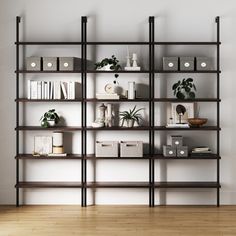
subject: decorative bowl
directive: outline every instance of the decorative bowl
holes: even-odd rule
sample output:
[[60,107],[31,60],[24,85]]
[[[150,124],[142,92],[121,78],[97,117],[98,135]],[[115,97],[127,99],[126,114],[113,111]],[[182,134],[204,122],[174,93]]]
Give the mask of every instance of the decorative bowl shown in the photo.
[[191,127],[200,127],[205,124],[207,123],[208,119],[204,118],[188,118],[188,122]]

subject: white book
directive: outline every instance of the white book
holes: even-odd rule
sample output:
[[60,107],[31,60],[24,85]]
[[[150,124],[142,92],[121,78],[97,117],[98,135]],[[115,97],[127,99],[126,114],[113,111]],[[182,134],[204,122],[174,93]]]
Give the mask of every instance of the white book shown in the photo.
[[53,89],[54,85],[53,87],[54,84],[51,80],[50,85],[50,99],[53,99],[53,93],[54,87]]
[[47,98],[47,82],[45,80],[44,85],[44,96],[46,100]]
[[167,124],[167,126],[165,127],[170,128],[189,128],[189,124],[185,123],[187,124]]
[[71,83],[69,82],[67,82],[67,87],[68,99],[71,99]]
[[71,83],[71,99],[75,99],[75,83],[73,80]]
[[42,95],[41,86],[41,81],[37,81],[37,99],[42,99]]
[[114,93],[114,94],[99,93],[96,93],[96,98],[99,99],[110,99],[119,100],[120,98],[120,96],[119,95]]
[[63,93],[64,99],[68,99],[66,85],[68,85],[64,82],[61,82],[61,88]]
[[57,99],[57,92],[56,85],[56,81],[54,81],[53,84],[54,89],[53,94],[53,99]]
[[60,81],[57,81],[57,86],[58,94],[58,98],[56,99],[61,99],[61,88]]
[[31,99],[37,99],[37,81],[31,81],[31,90],[30,88],[31,92]]
[[58,154],[54,153],[49,153],[48,156],[54,157],[58,157],[56,156],[61,157],[67,156],[67,153],[62,153]]
[[27,83],[27,98],[30,99],[31,99],[31,80],[28,80]]
[[41,93],[42,97],[41,95],[42,99],[45,99],[44,94],[44,81],[41,81]]
[[127,71],[140,71],[141,69],[141,67],[125,67],[124,69]]
[[50,99],[50,81],[47,81],[47,99]]

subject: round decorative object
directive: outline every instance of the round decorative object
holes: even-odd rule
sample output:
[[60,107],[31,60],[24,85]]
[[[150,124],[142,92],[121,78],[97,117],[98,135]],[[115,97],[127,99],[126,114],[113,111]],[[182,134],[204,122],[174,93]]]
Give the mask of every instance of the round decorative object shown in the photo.
[[184,66],[188,68],[190,65],[191,64],[187,62],[183,64],[185,65]]
[[206,67],[206,63],[204,62],[202,62],[201,65],[201,67],[205,68]]
[[168,64],[169,67],[173,67],[175,65],[171,62],[169,63]]
[[34,68],[36,65],[36,63],[32,62],[31,64],[31,68],[32,66]]
[[64,67],[66,67],[66,69],[69,65],[66,61],[64,64]]
[[203,125],[207,123],[208,119],[204,118],[190,118],[189,117],[188,122],[191,127],[201,127]]
[[114,92],[114,86],[111,84],[106,84],[104,90],[105,88],[105,92],[109,94],[115,93]]
[[50,63],[47,63],[48,68],[49,67],[52,67],[53,64],[49,62]]

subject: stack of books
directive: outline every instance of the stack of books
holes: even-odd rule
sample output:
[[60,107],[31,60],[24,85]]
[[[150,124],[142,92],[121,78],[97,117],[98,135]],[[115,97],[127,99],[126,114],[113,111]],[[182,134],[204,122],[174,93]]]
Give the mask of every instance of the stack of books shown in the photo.
[[27,91],[28,95],[27,98],[30,99],[75,99],[78,91],[78,84],[80,83],[73,81],[66,81],[68,82],[60,81],[40,81],[28,80]]
[[196,147],[192,149],[191,154],[194,155],[199,155],[212,154],[212,152],[210,148],[205,146],[201,147]]
[[96,98],[99,99],[110,99],[119,100],[120,98],[120,96],[118,94],[114,93],[108,94],[110,93],[96,93]]

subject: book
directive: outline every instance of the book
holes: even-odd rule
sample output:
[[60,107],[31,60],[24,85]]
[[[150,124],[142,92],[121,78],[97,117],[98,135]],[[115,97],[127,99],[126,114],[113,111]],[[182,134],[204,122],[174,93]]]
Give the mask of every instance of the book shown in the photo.
[[124,69],[127,71],[140,71],[141,69],[141,67],[125,67]]
[[61,88],[63,93],[64,99],[68,99],[67,92],[67,83],[63,82],[61,82]]
[[41,88],[41,81],[37,81],[37,99],[42,99],[42,94],[41,91],[42,93]]
[[49,153],[48,156],[51,157],[58,157],[56,156],[61,157],[67,156],[67,153],[62,153],[58,154],[54,153]]
[[53,91],[54,93],[53,86],[54,84],[51,80],[50,85],[50,99],[53,99]]
[[37,99],[37,94],[38,96],[37,91],[37,81],[31,81],[31,84],[30,88],[31,94],[30,95],[31,99]]
[[27,83],[27,98],[30,99],[31,99],[31,80],[28,80]]
[[96,98],[99,99],[110,99],[119,100],[120,98],[120,96],[119,95],[114,93],[115,94],[101,93],[96,93]]
[[166,128],[189,128],[189,124],[185,123],[181,124],[167,124]]

